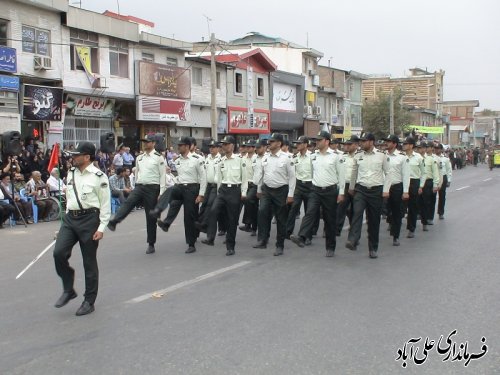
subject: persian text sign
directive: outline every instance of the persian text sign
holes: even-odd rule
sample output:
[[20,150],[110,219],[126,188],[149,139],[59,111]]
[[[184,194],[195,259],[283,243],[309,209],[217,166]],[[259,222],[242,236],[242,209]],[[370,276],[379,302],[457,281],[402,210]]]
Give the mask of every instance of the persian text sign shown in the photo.
[[28,85],[24,85],[23,106],[23,120],[46,121],[61,121],[62,117],[63,93],[63,89],[61,88],[42,86]]
[[270,116],[269,111],[266,110],[254,109],[253,119],[253,123],[250,121],[248,112],[246,108],[232,107],[228,107],[228,133],[261,133],[266,134],[270,132]]
[[76,116],[101,117],[113,117],[114,111],[114,106],[115,102],[114,99],[111,99],[96,97],[73,95],[71,94],[67,96],[66,107]]
[[8,72],[13,73],[17,72],[17,64],[16,49],[7,47],[0,47],[0,71]]
[[181,100],[171,100],[155,98],[145,97],[140,96],[137,100],[137,120],[150,121],[190,121],[191,117],[190,112],[190,102]]
[[139,76],[139,94],[149,96],[166,98],[189,99],[191,98],[191,90],[190,75],[189,71],[184,68],[173,66],[157,64],[143,61],[138,62]]
[[277,111],[296,112],[297,107],[296,90],[296,86],[280,83],[275,82],[273,85],[273,110]]

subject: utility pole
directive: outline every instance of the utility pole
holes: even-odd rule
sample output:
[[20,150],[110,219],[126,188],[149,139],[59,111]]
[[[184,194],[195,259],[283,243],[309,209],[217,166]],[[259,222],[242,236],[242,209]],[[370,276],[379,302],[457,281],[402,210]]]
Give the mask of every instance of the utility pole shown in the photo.
[[216,64],[215,60],[216,46],[216,41],[215,34],[211,33],[210,43],[211,57],[211,135],[213,139],[217,139],[217,113],[216,92]]
[[393,89],[391,89],[390,94],[390,133],[391,135],[394,134],[395,130],[394,123],[394,94]]

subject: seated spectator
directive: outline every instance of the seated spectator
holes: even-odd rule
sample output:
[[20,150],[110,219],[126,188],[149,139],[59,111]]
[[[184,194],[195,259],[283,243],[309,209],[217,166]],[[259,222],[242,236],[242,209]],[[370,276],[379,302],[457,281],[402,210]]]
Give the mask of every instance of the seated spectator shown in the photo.
[[48,186],[42,181],[41,177],[41,173],[38,171],[34,171],[31,178],[26,185],[26,194],[33,197],[38,208],[38,216],[39,220],[50,221],[49,214],[57,209],[57,202],[51,199],[49,195]]
[[4,195],[1,189],[0,190],[0,229],[4,229],[3,223],[8,219],[9,219],[10,215],[14,213],[15,209],[11,204],[4,200],[8,199],[4,196]]
[[12,188],[11,179],[9,174],[2,174],[0,177],[0,189],[5,199],[7,199],[9,204],[15,209],[13,213],[16,221],[20,224],[23,224],[22,219],[19,214],[19,212],[14,208],[17,206],[22,215],[25,219],[28,224],[33,224],[32,211],[32,206],[31,202],[25,202],[21,201],[20,195],[16,192],[12,193]]
[[125,174],[124,178],[125,182],[125,186],[131,190],[133,190],[135,187],[135,181],[132,175],[131,174],[131,169],[127,168],[125,168]]
[[24,177],[25,176],[21,173],[17,173],[17,171],[14,176],[14,187],[15,193],[20,193],[21,189],[24,189],[26,184]]
[[128,196],[132,190],[125,186],[125,169],[120,167],[116,169],[116,174],[112,175],[109,179],[110,188],[112,197],[115,197],[119,199],[121,204],[123,204]]
[[66,188],[67,188],[62,179],[59,178],[59,171],[57,168],[53,168],[51,172],[51,174],[48,180],[47,179],[47,184],[49,188],[50,193],[57,193],[61,192],[64,196],[66,192]]

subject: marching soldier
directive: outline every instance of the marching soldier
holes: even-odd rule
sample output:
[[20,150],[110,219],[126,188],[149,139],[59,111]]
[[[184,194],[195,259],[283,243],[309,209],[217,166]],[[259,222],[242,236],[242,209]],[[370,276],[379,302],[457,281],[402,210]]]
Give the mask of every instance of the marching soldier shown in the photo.
[[[297,152],[292,159],[295,168],[296,182],[292,206],[288,215],[287,226],[287,239],[293,234],[295,225],[296,217],[300,212],[301,205],[304,204],[304,212],[307,212],[308,199],[311,191],[312,183],[312,170],[311,157],[312,153],[308,149],[309,138],[305,136],[300,136],[297,140],[292,142],[297,147]],[[305,240],[309,246],[311,243],[311,238],[309,237]]]
[[166,189],[166,175],[165,160],[163,156],[154,149],[155,143],[155,137],[148,135],[140,141],[144,143],[144,152],[136,158],[136,180],[135,187],[130,194],[125,202],[121,205],[113,219],[109,221],[108,227],[111,231],[115,231],[117,224],[124,220],[133,209],[140,203],[145,209],[148,247],[145,254],[151,254],[155,252],[156,234],[156,218],[149,213],[155,208],[159,195],[163,194]]
[[443,170],[441,166],[441,158],[437,156],[434,152],[435,148],[435,143],[428,142],[427,147],[427,154],[431,155],[436,163],[438,171],[439,176],[439,180],[438,189],[432,196],[432,201],[431,205],[430,216],[428,219],[428,225],[434,225],[434,219],[437,200],[437,193],[440,189],[442,185],[443,179]]
[[333,257],[336,246],[336,226],[337,202],[343,200],[345,181],[345,169],[341,166],[344,161],[342,157],[329,148],[330,140],[330,133],[326,131],[322,131],[318,134],[317,141],[318,152],[310,157],[312,168],[312,186],[306,214],[302,221],[298,236],[291,234],[290,239],[300,247],[304,247],[306,239],[311,237],[315,218],[319,215],[320,207],[322,208],[325,225],[326,245],[326,257]]
[[203,201],[206,190],[206,174],[202,157],[190,151],[192,145],[189,137],[181,137],[178,142],[179,157],[174,161],[178,175],[176,183],[172,188],[171,201],[167,216],[164,221],[158,220],[157,224],[166,233],[178,214],[182,205],[184,205],[184,223],[185,237],[188,248],[185,252],[187,254],[196,252],[195,243],[199,234],[195,224],[198,219],[198,205]]
[[244,202],[244,212],[242,221],[244,225],[240,226],[239,229],[247,232],[251,232],[255,237],[257,229],[258,200],[257,197],[257,185],[255,185],[253,181],[254,177],[254,170],[257,158],[256,149],[257,144],[255,140],[250,140],[246,142],[247,153],[245,159],[245,163],[247,170],[247,175],[248,187],[247,196]]
[[415,138],[408,136],[403,143],[403,149],[408,160],[410,181],[409,190],[409,198],[407,204],[407,229],[408,231],[407,238],[414,238],[414,234],[416,227],[417,219],[419,212],[421,196],[425,182],[425,170],[423,157],[418,153],[413,150],[416,145]]
[[[425,173],[424,171],[425,183],[423,189],[422,196],[421,219],[423,226],[423,231],[428,231],[428,226],[432,217],[433,207],[433,203],[435,206],[435,200],[434,196],[439,189],[440,180],[438,164],[430,152],[425,154],[424,161]],[[434,148],[430,145],[424,142],[423,142],[422,146],[427,151]]]
[[77,297],[74,287],[74,269],[70,266],[68,261],[71,255],[73,246],[79,241],[82,253],[85,276],[85,288],[84,301],[76,313],[77,316],[85,315],[93,312],[98,289],[98,267],[96,253],[111,214],[109,182],[107,176],[92,164],[96,151],[95,146],[89,142],[82,142],[72,153],[74,166],[68,173],[66,214],[63,219],[57,238],[53,255],[57,274],[61,277],[63,284],[63,293],[54,306],[59,308],[65,305],[72,299]]
[[[345,170],[345,192],[349,192],[350,178],[352,174],[352,168],[354,161],[354,156],[359,146],[359,136],[353,135],[352,137],[344,142],[344,152],[342,165]],[[352,222],[352,208],[353,197],[349,194],[344,194],[344,199],[338,203],[337,208],[336,236],[340,236],[343,228],[346,216],[348,217],[350,226]]]
[[295,173],[292,160],[288,155],[281,151],[281,147],[283,143],[283,136],[277,133],[273,133],[269,139],[269,154],[265,156],[262,161],[262,167],[257,171],[258,177],[258,195],[260,202],[258,220],[258,243],[252,247],[262,249],[266,248],[270,233],[272,214],[274,211],[276,217],[277,225],[277,230],[276,249],[273,256],[279,256],[283,254],[284,248],[284,242],[286,234],[287,209],[287,205],[293,203],[293,196],[295,188]]
[[[234,136],[225,136],[221,142],[223,150],[225,154],[221,159],[217,165],[217,179],[218,193],[211,210],[210,215],[213,218],[218,217],[221,213],[227,217],[226,248],[226,256],[230,256],[235,254],[235,240],[240,209],[241,200],[245,200],[248,187],[246,163],[250,160],[233,154],[236,143]],[[216,232],[216,220],[212,219],[208,223],[207,239],[201,242],[213,246]]]
[[361,150],[355,154],[350,183],[349,194],[353,195],[353,217],[352,224],[349,231],[346,247],[352,250],[356,250],[361,234],[363,214],[365,209],[368,228],[368,236],[369,254],[370,258],[377,258],[379,238],[380,221],[383,202],[383,198],[388,198],[391,182],[389,174],[390,164],[386,156],[383,151],[376,150],[374,146],[375,138],[372,133],[367,133],[360,138]]
[[409,173],[409,160],[404,153],[399,152],[397,149],[399,142],[399,138],[395,135],[389,135],[385,141],[386,145],[386,151],[390,164],[390,172],[389,170],[391,184],[388,201],[388,220],[390,224],[390,233],[393,238],[393,246],[400,246],[399,238],[402,223],[403,207],[403,201],[409,200],[410,171]]
[[443,144],[439,144],[435,146],[435,151],[436,155],[440,158],[440,167],[442,170],[443,180],[441,186],[439,190],[438,211],[439,219],[442,220],[444,219],[444,215],[446,198],[446,189],[450,186],[452,177],[452,168],[450,160],[443,152]]

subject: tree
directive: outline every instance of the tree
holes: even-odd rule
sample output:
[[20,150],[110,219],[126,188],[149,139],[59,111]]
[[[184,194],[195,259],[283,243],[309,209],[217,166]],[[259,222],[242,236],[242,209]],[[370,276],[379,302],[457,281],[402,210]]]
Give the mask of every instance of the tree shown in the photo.
[[[385,138],[389,134],[390,128],[390,94],[386,94],[379,90],[374,101],[365,101],[362,108],[363,128],[365,131],[373,133],[377,139]],[[394,127],[396,135],[402,134],[405,127],[406,126],[411,124],[412,117],[408,109],[402,105],[403,93],[401,90],[396,89],[393,91],[394,105]]]

